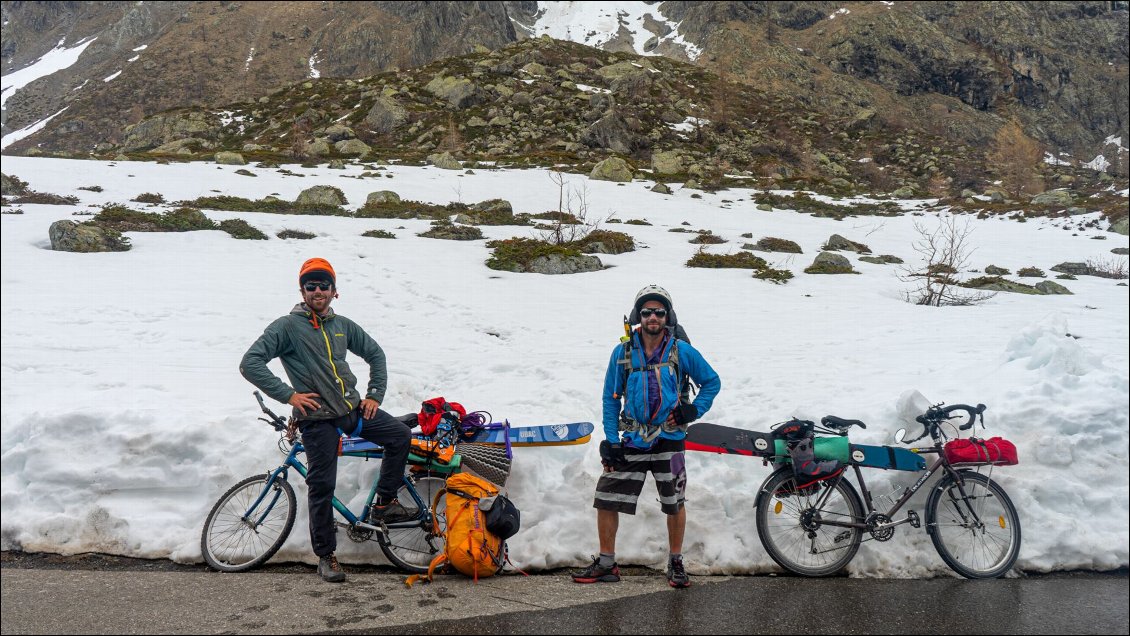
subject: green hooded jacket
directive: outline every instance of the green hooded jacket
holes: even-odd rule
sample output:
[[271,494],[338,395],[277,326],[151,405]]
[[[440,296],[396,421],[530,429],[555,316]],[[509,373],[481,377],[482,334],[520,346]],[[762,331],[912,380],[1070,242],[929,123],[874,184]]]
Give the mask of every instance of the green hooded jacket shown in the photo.
[[[273,399],[286,404],[295,393],[317,393],[320,397],[321,407],[302,416],[295,408],[294,414],[301,420],[332,419],[346,415],[358,406],[362,397],[356,389],[357,380],[346,361],[346,351],[351,352],[363,358],[370,368],[369,381],[365,397],[383,402],[387,384],[387,370],[384,351],[359,325],[344,317],[335,315],[331,308],[325,317],[318,317],[303,303],[298,303],[289,314],[272,322],[246,352],[240,363],[240,372],[249,381]],[[279,357],[290,383],[290,387],[268,369],[267,363]]]

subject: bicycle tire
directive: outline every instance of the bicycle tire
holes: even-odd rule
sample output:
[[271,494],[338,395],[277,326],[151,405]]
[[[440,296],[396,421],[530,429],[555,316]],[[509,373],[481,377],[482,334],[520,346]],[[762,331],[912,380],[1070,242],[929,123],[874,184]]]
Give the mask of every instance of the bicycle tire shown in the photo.
[[[430,505],[435,495],[445,486],[445,478],[427,476],[417,479],[414,487],[427,508],[424,512],[417,509],[414,500],[408,492],[408,486],[402,486],[398,492],[398,499],[405,508],[416,513],[416,519],[413,523],[401,522],[390,524],[386,531],[377,535],[377,542],[388,561],[399,569],[409,573],[425,573],[434,557],[445,550],[443,512]],[[437,534],[434,529],[436,521],[441,532]],[[442,498],[438,506],[443,507]]]
[[[784,569],[795,574],[810,577],[825,577],[839,573],[854,557],[862,540],[863,529],[821,525],[822,518],[832,516],[843,521],[863,522],[863,504],[854,487],[844,479],[839,479],[831,486],[827,482],[808,487],[798,492],[794,475],[790,467],[772,474],[760,488],[756,508],[756,526],[760,541],[771,558]],[[829,487],[835,489],[819,508],[814,507],[819,495],[823,495]],[[810,528],[802,525],[807,518]]]
[[[201,548],[204,559],[212,569],[224,572],[245,572],[260,566],[269,560],[284,544],[293,527],[296,514],[296,497],[292,486],[284,479],[276,479],[272,487],[276,491],[272,496],[269,492],[246,518],[245,513],[261,494],[266,486],[269,475],[263,474],[244,479],[224,493],[212,508],[205,522],[201,536]],[[260,516],[266,514],[261,522],[254,526],[246,519]]]
[[[927,530],[939,555],[949,567],[965,578],[976,579],[998,578],[1011,570],[1018,556],[1021,538],[1021,526],[1015,507],[1003,489],[986,476],[974,471],[962,470],[960,474],[964,483],[965,496],[958,487],[958,481],[952,476],[947,476],[936,485],[927,500],[926,509]],[[980,521],[975,523],[966,513],[968,505],[973,507]]]

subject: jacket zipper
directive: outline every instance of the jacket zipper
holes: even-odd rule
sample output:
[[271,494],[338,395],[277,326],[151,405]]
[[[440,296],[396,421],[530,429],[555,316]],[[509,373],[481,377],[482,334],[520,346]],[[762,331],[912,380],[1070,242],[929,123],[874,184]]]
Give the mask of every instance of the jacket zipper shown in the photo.
[[337,373],[336,366],[333,361],[332,356],[332,349],[323,321],[321,330],[327,351],[328,358],[332,371],[341,391],[343,399],[349,408],[351,412],[354,407],[346,398],[346,391],[344,386],[344,382]]

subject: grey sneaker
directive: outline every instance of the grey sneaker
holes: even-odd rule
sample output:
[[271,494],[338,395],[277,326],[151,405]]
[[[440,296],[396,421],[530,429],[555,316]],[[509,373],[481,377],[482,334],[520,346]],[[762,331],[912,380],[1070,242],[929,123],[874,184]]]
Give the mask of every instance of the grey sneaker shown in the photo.
[[317,570],[318,574],[324,581],[333,583],[342,582],[346,579],[346,575],[337,560],[335,555],[331,554],[320,558],[319,564]]
[[617,564],[613,563],[610,567],[604,567],[599,564],[599,559],[593,556],[593,562],[590,566],[583,570],[572,574],[573,582],[580,583],[611,582],[616,582],[620,581],[620,572]]
[[413,519],[416,516],[399,503],[398,499],[394,498],[388,504],[382,505],[376,502],[371,506],[370,513],[370,523],[378,525],[382,523],[394,523]]
[[667,579],[671,587],[680,588],[685,588],[691,585],[689,577],[685,571],[682,558],[669,560],[667,575]]

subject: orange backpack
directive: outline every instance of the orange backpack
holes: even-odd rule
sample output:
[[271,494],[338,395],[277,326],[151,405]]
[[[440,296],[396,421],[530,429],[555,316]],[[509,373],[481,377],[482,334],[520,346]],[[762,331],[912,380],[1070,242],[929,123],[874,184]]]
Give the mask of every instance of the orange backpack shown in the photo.
[[[445,487],[436,493],[432,510],[445,510],[440,507],[441,498],[445,498],[446,510],[435,518],[435,532],[445,536],[445,551],[434,558],[424,578],[431,581],[436,569],[448,564],[459,572],[476,580],[492,576],[501,570],[505,557],[505,541],[489,531],[486,526],[486,515],[478,506],[480,499],[497,496],[500,489],[488,481],[468,473],[456,473],[447,479]],[[406,582],[410,587],[421,575],[413,575]],[[439,527],[444,519],[447,528]]]

